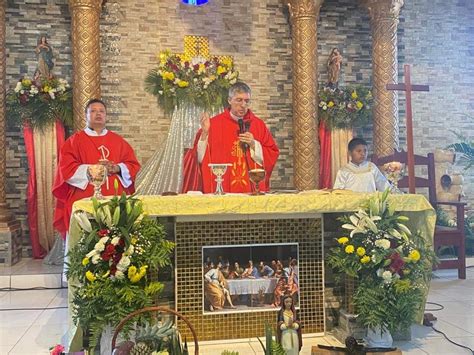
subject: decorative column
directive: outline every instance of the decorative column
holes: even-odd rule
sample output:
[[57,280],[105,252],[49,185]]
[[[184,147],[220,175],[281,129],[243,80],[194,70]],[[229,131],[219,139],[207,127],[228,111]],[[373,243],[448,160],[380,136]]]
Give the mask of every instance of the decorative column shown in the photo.
[[397,34],[397,28],[399,21],[399,12],[404,3],[404,0],[362,0],[362,4],[369,10],[373,45],[372,43],[373,88],[374,104],[374,114],[373,118],[374,126],[374,153],[378,156],[384,156],[392,154],[394,148],[398,150],[399,144],[398,94],[394,91],[388,91],[385,84],[398,82]]
[[21,259],[21,230],[20,223],[16,221],[6,202],[6,13],[5,15],[7,0],[0,0],[0,92],[0,243],[5,246],[0,252],[0,263],[11,265],[17,262]]
[[317,126],[317,92],[318,88],[317,77],[317,21],[321,5],[324,0],[289,0],[289,7],[292,30],[293,75],[293,112],[294,150],[294,184],[297,189],[302,190],[316,189],[319,185],[319,146]]
[[71,24],[73,75],[73,98],[74,126],[75,130],[83,129],[85,123],[85,118],[84,109],[87,101],[93,98],[100,98],[100,47],[99,22],[102,0],[69,0],[69,7],[71,15]]

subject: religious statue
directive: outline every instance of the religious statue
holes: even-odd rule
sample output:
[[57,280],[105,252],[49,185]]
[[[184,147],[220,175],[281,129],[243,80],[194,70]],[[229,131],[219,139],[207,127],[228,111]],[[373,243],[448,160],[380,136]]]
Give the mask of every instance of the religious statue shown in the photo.
[[301,325],[297,317],[293,297],[289,295],[287,295],[282,298],[280,311],[278,312],[277,325],[277,340],[285,351],[285,355],[298,355],[302,346],[302,340]]
[[42,35],[39,39],[35,50],[38,60],[38,65],[34,77],[35,80],[40,78],[51,79],[53,75],[52,74],[52,70],[54,66],[52,48],[48,42],[46,36]]
[[339,75],[341,68],[342,60],[343,58],[338,49],[339,48],[333,48],[329,56],[327,64],[328,76],[328,86],[333,88],[338,86]]

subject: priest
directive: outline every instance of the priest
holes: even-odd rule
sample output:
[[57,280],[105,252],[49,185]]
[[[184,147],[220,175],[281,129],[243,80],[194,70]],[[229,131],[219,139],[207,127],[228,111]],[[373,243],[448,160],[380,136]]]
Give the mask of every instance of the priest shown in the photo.
[[233,193],[247,193],[255,190],[255,186],[249,180],[248,171],[254,169],[263,169],[265,173],[265,179],[261,181],[259,187],[261,191],[268,191],[270,187],[270,177],[279,154],[279,150],[266,124],[249,109],[251,97],[251,91],[248,85],[242,82],[230,86],[228,100],[230,107],[220,114],[211,118],[205,113],[201,118],[201,128],[197,133],[193,149],[187,152],[184,161],[184,176],[183,193],[192,190],[200,190],[205,193],[213,193],[216,188],[215,177],[207,164],[214,163],[226,163],[230,164],[224,176],[223,191]]
[[106,165],[108,175],[107,179],[102,186],[102,195],[115,195],[114,185],[118,184],[118,194],[124,192],[131,195],[134,191],[134,181],[140,167],[133,150],[129,144],[119,135],[106,129],[106,121],[107,111],[105,103],[98,99],[92,99],[87,103],[85,111],[86,115],[86,128],[74,134],[66,141],[61,149],[53,189],[53,195],[57,198],[54,216],[54,227],[64,238],[69,228],[72,206],[75,201],[92,196],[94,191],[94,186],[88,182],[88,166],[96,164]]

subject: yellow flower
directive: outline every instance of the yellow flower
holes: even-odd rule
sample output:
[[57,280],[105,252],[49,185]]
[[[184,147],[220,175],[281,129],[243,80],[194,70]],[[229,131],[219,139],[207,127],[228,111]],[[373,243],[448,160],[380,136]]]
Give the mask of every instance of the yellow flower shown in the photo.
[[348,245],[345,247],[345,251],[347,254],[351,254],[354,253],[354,249],[355,249],[353,245]]
[[407,291],[410,290],[411,286],[411,284],[410,280],[406,279],[402,280],[398,280],[394,282],[394,286],[397,293],[402,293]]
[[329,101],[327,105],[329,107],[333,107],[335,105],[333,101]]
[[170,51],[163,51],[161,52],[160,52],[159,56],[160,64],[164,64],[166,63],[170,53],[168,52]]
[[206,68],[204,64],[202,63],[199,64],[198,73],[200,74],[205,72]]
[[359,109],[359,110],[363,107],[363,103],[361,101],[357,101],[356,104],[357,109]]
[[30,79],[22,79],[22,81],[21,82],[23,86],[27,87],[31,86],[32,82]]
[[413,250],[409,253],[408,258],[411,260],[415,262],[419,260],[421,256],[420,255],[419,251],[415,250]]
[[178,82],[178,86],[181,88],[184,88],[189,86],[189,83],[186,81],[181,80]]
[[352,99],[357,99],[358,97],[356,90],[354,90],[351,95]]
[[47,85],[46,84],[43,88],[43,92],[44,92],[48,93],[50,89],[51,88]]
[[89,280],[90,282],[94,282],[96,280],[96,276],[90,271],[87,271],[85,275],[88,281]]
[[89,262],[89,258],[85,257],[84,259],[83,257],[82,264],[84,266],[86,266]]
[[343,244],[342,245],[346,244],[349,240],[350,239],[346,237],[342,237],[337,240],[339,244]]
[[[133,266],[129,268],[129,278],[132,283],[136,283],[138,282],[145,276],[148,266],[144,266],[140,267],[139,272],[134,274],[135,275],[130,276],[130,268],[132,268]],[[136,273],[136,268],[134,266],[135,270]]]
[[219,65],[217,68],[217,74],[219,75],[226,72],[228,70],[224,67]]
[[130,280],[137,272],[137,268],[133,265],[129,267],[128,272],[128,276]]
[[229,58],[225,58],[222,60],[222,64],[226,66],[228,68],[230,68],[232,65],[232,60]]
[[361,257],[364,256],[366,251],[365,248],[361,247],[358,247],[356,251],[357,255]]
[[172,81],[174,80],[175,76],[173,72],[163,71],[161,75],[163,78],[163,79],[167,80]]
[[137,238],[136,237],[132,237],[131,240],[131,244],[134,245],[137,243]]
[[366,264],[366,263],[370,262],[371,258],[368,256],[367,255],[363,256],[360,260],[360,261],[362,264]]

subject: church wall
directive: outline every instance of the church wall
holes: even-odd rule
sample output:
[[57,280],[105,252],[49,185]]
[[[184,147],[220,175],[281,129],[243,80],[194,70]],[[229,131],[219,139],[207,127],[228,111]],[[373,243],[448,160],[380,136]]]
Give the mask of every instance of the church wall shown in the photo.
[[[53,70],[54,75],[64,78],[71,83],[72,70],[70,40],[70,18],[67,0],[49,1],[8,0],[6,7],[6,51],[7,55],[6,80],[9,89],[13,89],[17,81],[26,73],[32,78],[37,64],[35,50],[38,38],[43,34],[47,34],[49,43],[53,48],[55,66]],[[11,209],[21,224],[23,231],[24,254],[26,255],[30,249],[29,232],[27,221],[26,198],[26,192],[28,173],[28,167],[23,137],[22,130],[14,125],[8,124],[6,135],[7,139],[6,153],[7,163],[6,199]]]

